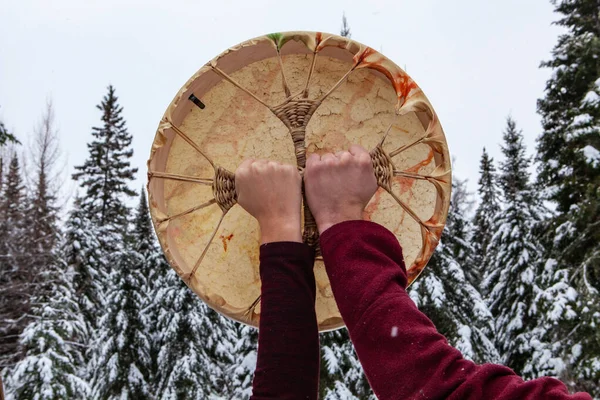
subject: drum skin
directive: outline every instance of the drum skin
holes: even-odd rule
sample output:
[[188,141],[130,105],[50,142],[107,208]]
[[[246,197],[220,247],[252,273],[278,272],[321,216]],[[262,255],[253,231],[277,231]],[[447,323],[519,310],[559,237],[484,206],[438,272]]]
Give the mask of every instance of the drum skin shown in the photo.
[[[410,283],[416,279],[427,263],[440,239],[449,207],[451,183],[450,157],[442,128],[433,108],[419,87],[406,73],[380,53],[355,41],[332,34],[309,32],[286,32],[259,37],[230,48],[199,69],[179,91],[167,109],[159,125],[148,162],[148,194],[153,223],[167,260],[193,291],[213,309],[237,321],[257,327],[260,319],[259,230],[257,222],[237,204],[233,173],[243,160],[265,158],[303,167],[306,154],[346,150],[352,143],[360,144],[371,152],[379,189],[365,209],[364,218],[383,225],[395,234],[402,247]],[[344,325],[334,298],[322,259],[317,256],[314,268],[317,289],[316,311],[320,331],[336,329]],[[319,246],[309,209],[304,207],[305,242]]]

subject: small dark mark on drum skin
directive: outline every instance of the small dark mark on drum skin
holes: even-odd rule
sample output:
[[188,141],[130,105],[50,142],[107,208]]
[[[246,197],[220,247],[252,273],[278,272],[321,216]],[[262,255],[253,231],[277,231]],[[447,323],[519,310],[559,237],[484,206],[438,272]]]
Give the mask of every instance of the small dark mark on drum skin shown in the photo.
[[203,109],[205,108],[205,104],[192,93],[189,97],[190,102],[191,101],[197,106],[201,109]]

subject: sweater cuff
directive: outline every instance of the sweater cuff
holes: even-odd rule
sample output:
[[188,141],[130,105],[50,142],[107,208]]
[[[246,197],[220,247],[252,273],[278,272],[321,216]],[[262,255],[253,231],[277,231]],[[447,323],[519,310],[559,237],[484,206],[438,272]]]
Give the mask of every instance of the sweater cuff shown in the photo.
[[306,262],[299,263],[304,267],[309,268],[312,272],[315,257],[315,253],[314,249],[304,243],[284,241],[282,242],[276,242],[266,243],[260,246],[260,256],[259,256],[261,268],[264,266],[268,268],[269,265],[276,265],[267,261],[275,261],[279,259],[292,260],[303,260]]
[[332,226],[323,232],[320,236],[320,241],[322,246],[325,246],[341,234],[346,234],[346,238],[349,236],[360,236],[366,233],[371,233],[379,235],[390,236],[394,241],[398,241],[396,237],[393,233],[383,226],[372,221],[360,220],[351,220],[339,223]]

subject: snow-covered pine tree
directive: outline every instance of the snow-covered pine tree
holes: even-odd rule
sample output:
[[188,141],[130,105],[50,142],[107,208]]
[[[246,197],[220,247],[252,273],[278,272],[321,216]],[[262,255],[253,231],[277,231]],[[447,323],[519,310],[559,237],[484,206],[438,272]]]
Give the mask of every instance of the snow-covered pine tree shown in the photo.
[[541,274],[542,249],[536,232],[543,217],[543,210],[530,185],[528,168],[530,161],[526,154],[522,133],[517,129],[515,121],[509,117],[503,136],[502,150],[504,158],[500,166],[499,184],[501,188],[504,207],[497,215],[492,227],[493,235],[487,251],[492,253],[483,286],[489,295],[487,299],[496,323],[496,344],[499,350],[504,364],[512,368],[519,374],[525,373],[533,351],[531,343],[537,339],[534,333],[539,316],[535,300],[540,293],[539,278]]
[[542,63],[542,67],[551,68],[554,75],[546,82],[545,97],[538,101],[538,110],[542,117],[543,132],[538,139],[539,181],[547,190],[548,197],[556,203],[558,211],[567,213],[572,205],[578,205],[585,199],[589,184],[597,183],[600,142],[598,127],[600,116],[598,100],[599,96],[600,61],[597,56],[600,50],[600,26],[599,5],[597,0],[554,0],[555,10],[562,17],[555,23],[567,29],[567,32],[560,36],[554,49],[552,59]]
[[470,281],[469,277],[476,275],[476,267],[474,261],[474,249],[471,238],[473,229],[471,222],[471,215],[473,204],[472,195],[467,190],[467,180],[454,179],[453,184],[451,204],[451,215],[447,221],[448,228],[451,233],[444,241],[444,245],[448,247],[454,260],[461,266],[469,282],[476,288],[478,287]]
[[102,111],[102,126],[92,128],[93,141],[88,144],[89,156],[83,165],[75,167],[78,172],[73,174],[73,179],[77,180],[86,191],[82,199],[82,206],[90,216],[90,219],[98,225],[108,228],[109,232],[120,234],[127,223],[128,211],[124,201],[127,196],[134,196],[135,192],[127,186],[134,178],[137,168],[132,168],[129,161],[134,152],[131,148],[132,137],[128,132],[122,114],[123,109],[119,104],[113,86],[109,86],[107,94],[97,108]]
[[248,326],[232,321],[220,316],[221,324],[227,332],[227,341],[221,344],[229,347],[224,347],[224,351],[220,356],[221,361],[225,366],[227,392],[222,393],[227,398],[236,398],[244,399],[249,398],[252,393],[252,383],[256,366],[257,356],[258,330],[252,327]]
[[75,296],[73,281],[75,273],[72,267],[66,268],[64,258],[60,257],[57,244],[60,239],[60,234],[57,224],[59,210],[56,204],[58,187],[54,170],[59,157],[58,137],[53,123],[54,115],[50,101],[40,122],[34,131],[33,142],[30,148],[30,157],[34,170],[33,186],[31,190],[30,203],[27,210],[27,224],[24,228],[27,239],[27,255],[24,259],[35,287],[32,297],[31,321],[21,336],[20,349],[25,358],[13,369],[13,375],[10,382],[17,398],[35,398],[34,393],[45,399],[56,399],[68,397],[81,397],[87,394],[87,383],[81,379],[83,366],[83,349],[85,345],[76,341],[87,336],[86,327]]
[[425,270],[409,289],[409,294],[418,307],[432,320],[439,332],[445,336],[450,344],[462,352],[465,357],[479,363],[498,361],[498,354],[493,341],[494,330],[491,312],[479,292],[467,279],[463,267],[456,258],[472,251],[464,237],[454,238],[454,228],[459,226],[458,233],[470,224],[465,209],[468,203],[464,184],[454,178],[452,196],[448,217],[441,240]]
[[472,236],[473,252],[473,260],[474,266],[467,275],[471,283],[476,287],[480,286],[482,278],[486,276],[489,262],[491,256],[488,252],[488,248],[493,234],[493,221],[500,210],[499,195],[496,172],[493,159],[488,154],[484,147],[480,163],[478,187],[478,193],[480,201],[473,220],[474,227]]
[[111,254],[110,258],[113,268],[109,276],[109,284],[104,305],[105,313],[100,319],[93,345],[90,366],[93,374],[92,385],[94,398],[103,399],[152,399],[154,395],[151,387],[150,378],[151,367],[150,348],[151,339],[144,310],[147,300],[145,290],[146,278],[142,273],[145,260],[136,249],[131,237],[125,245],[124,249]]
[[66,267],[57,255],[53,254],[42,259],[43,264],[38,265],[41,279],[32,301],[33,305],[31,313],[33,318],[20,337],[20,349],[24,357],[12,370],[6,386],[16,400],[25,399],[49,400],[80,399],[89,397],[89,388],[85,378],[85,367],[83,354],[86,346],[77,339],[87,337],[86,325],[79,310],[79,305],[76,298],[77,294],[73,286],[74,272],[72,267]]
[[[89,220],[86,212],[82,209],[79,199],[76,199],[64,227],[65,231],[65,238],[62,250],[62,258],[67,267],[74,271],[73,288],[79,312],[84,323],[86,336],[77,338],[78,342],[84,343],[87,347],[91,347],[90,342],[90,337],[97,325],[97,320],[102,312],[103,296],[99,282],[100,271],[104,269],[105,259],[99,238],[100,232],[97,226]],[[86,360],[89,358],[86,352]]]
[[554,345],[551,349],[538,352],[535,365],[542,365],[547,373],[561,376],[574,389],[587,391],[600,398],[600,389],[597,384],[600,379],[600,338],[598,327],[600,322],[600,85],[600,4],[595,0],[558,0],[553,2],[560,18],[556,23],[565,29],[553,51],[553,58],[541,65],[554,71],[551,78],[547,81],[544,98],[538,101],[538,110],[541,115],[544,130],[538,139],[537,155],[539,162],[538,184],[546,189],[545,199],[551,201],[556,208],[556,213],[548,224],[545,268],[543,281],[545,289],[541,305],[544,315],[546,340]]
[[155,380],[157,397],[161,399],[205,399],[212,395],[219,394],[226,390],[224,372],[224,367],[232,365],[232,360],[225,364],[219,362],[219,358],[229,354],[228,333],[223,331],[218,315],[207,307],[185,284],[173,269],[169,269],[155,299],[161,308],[157,326],[157,340],[161,347],[158,356],[157,376]]
[[145,190],[142,188],[140,192],[138,204],[133,222],[133,243],[136,250],[146,261],[140,267],[140,271],[146,280],[145,287],[148,294],[152,292],[152,284],[155,279],[155,275],[164,275],[167,269],[163,263],[158,269],[152,262],[157,255],[162,255],[162,251],[157,246],[152,227]]
[[33,291],[32,272],[27,269],[27,263],[25,262],[26,248],[25,221],[26,197],[22,180],[19,162],[16,152],[13,152],[8,172],[5,178],[3,197],[0,201],[0,227],[3,233],[0,237],[0,370],[14,362],[17,358],[17,351],[19,336],[29,322],[30,298]]
[[321,334],[320,336],[321,348],[321,366],[319,390],[320,390],[320,398],[327,400],[333,400],[376,399],[371,389],[358,359],[346,328],[343,328],[338,330]]
[[[155,298],[165,282],[167,273],[170,268],[165,259],[161,250],[157,244],[153,231],[150,218],[146,195],[143,187],[140,192],[139,201],[133,224],[134,245],[136,250],[143,259],[143,263],[139,266],[139,270],[144,279],[143,292],[145,296],[143,303],[144,314],[147,325],[147,331],[150,337],[150,354],[151,366],[149,374],[151,381],[156,385],[157,366],[158,354],[160,350],[159,335],[157,331],[157,325],[159,317],[162,311],[161,305],[156,302]],[[155,390],[159,389],[154,387]]]

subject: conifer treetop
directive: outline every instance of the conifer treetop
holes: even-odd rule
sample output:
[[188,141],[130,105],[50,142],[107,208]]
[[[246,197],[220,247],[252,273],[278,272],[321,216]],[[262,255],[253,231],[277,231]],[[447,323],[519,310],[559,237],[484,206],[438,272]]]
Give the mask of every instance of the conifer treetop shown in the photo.
[[76,167],[77,172],[72,175],[86,191],[81,204],[93,216],[93,220],[102,226],[109,225],[121,227],[126,223],[127,211],[124,201],[127,196],[134,196],[135,192],[127,186],[134,178],[137,168],[132,168],[129,160],[133,154],[131,147],[132,137],[128,132],[122,113],[123,109],[118,103],[118,99],[113,86],[108,86],[108,92],[97,107],[102,113],[101,118],[102,126],[92,128],[92,135],[94,139],[88,145],[89,155],[84,164]]

